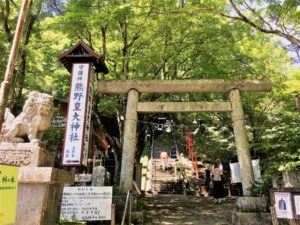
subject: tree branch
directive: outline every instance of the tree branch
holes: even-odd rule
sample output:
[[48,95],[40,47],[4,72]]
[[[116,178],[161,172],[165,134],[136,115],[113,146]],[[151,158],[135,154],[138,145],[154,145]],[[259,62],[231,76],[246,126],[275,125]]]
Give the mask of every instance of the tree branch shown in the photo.
[[255,9],[250,6],[246,1],[245,3],[246,7],[259,18],[262,22],[268,26],[270,30],[273,30],[273,28],[270,23],[265,20],[261,15],[257,13]]
[[257,30],[261,32],[269,34],[273,34],[284,38],[291,42],[293,45],[300,46],[300,39],[276,29],[272,30],[270,29],[266,29],[260,26],[254,22],[249,19],[249,18],[245,16],[237,6],[234,1],[235,0],[229,0],[234,9],[238,16],[239,17],[234,17],[222,14],[221,12],[221,15],[226,17],[229,18],[239,20],[244,22],[251,26]]

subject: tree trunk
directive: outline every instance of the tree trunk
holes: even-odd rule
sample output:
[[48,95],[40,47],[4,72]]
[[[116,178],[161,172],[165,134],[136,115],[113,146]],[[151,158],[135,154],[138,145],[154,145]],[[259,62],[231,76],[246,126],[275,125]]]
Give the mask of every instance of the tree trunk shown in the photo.
[[10,43],[12,43],[12,36],[10,28],[8,24],[8,20],[10,15],[10,2],[9,0],[5,0],[5,4],[2,9],[3,28],[5,32],[7,37],[7,41]]
[[107,26],[103,26],[101,27],[102,43],[102,53],[103,57],[105,57],[107,52],[106,37]]
[[295,99],[296,109],[299,113],[300,111],[300,94],[299,94],[295,96]]
[[110,143],[113,147],[113,153],[115,162],[115,166],[113,182],[115,184],[119,184],[120,178],[120,168],[121,150],[121,145],[119,139],[115,137],[111,137],[110,135],[107,135],[108,139]]
[[127,32],[127,25],[126,16],[125,14],[120,22],[120,25],[122,37],[123,44],[122,55],[122,67],[123,79],[126,80],[128,79],[129,65],[129,52]]
[[[114,184],[119,184],[120,178],[120,163],[119,158],[120,158],[117,153],[121,151],[120,150],[119,148],[116,152],[116,149],[114,149],[113,154],[114,154],[115,164],[114,178],[113,180]],[[115,141],[116,143],[116,140]]]
[[[102,56],[104,57],[104,61],[107,53],[107,49],[106,36],[107,26],[101,26],[101,30],[102,42]],[[104,73],[101,74],[101,79],[104,80]]]
[[34,16],[32,13],[32,4],[29,9],[29,15],[28,22],[26,27],[25,34],[23,41],[23,46],[21,50],[20,48],[20,59],[19,68],[15,71],[13,81],[13,87],[11,91],[11,97],[10,108],[11,108],[13,112],[18,106],[20,102],[23,88],[26,76],[26,71],[27,55],[26,48],[29,43],[30,38],[33,28],[35,22],[39,15],[41,9],[40,7]]

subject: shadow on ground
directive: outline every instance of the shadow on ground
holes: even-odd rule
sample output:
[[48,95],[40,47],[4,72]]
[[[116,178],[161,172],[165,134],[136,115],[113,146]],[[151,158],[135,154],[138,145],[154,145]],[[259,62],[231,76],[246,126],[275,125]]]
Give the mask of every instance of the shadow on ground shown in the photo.
[[230,214],[234,209],[234,199],[227,199],[224,203],[220,205],[216,205],[213,199],[209,197],[198,197],[179,195],[153,195],[145,198],[146,203],[145,218],[145,225],[155,224],[168,225],[229,225]]

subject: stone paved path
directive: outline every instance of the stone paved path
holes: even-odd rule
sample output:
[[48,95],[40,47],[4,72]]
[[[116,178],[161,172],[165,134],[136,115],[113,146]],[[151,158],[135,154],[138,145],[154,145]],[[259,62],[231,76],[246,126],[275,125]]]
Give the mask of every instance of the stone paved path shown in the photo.
[[155,224],[168,225],[229,225],[230,212],[234,209],[234,199],[228,200],[227,198],[226,202],[221,205],[214,204],[214,200],[211,198],[177,195],[155,195],[146,198],[147,205],[146,209],[146,214],[145,225]]

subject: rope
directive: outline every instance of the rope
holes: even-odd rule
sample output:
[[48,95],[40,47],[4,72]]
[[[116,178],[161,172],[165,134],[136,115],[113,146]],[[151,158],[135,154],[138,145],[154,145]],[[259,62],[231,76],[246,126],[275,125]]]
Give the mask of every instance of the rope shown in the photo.
[[[192,126],[196,127],[195,126],[197,125],[191,124],[169,124],[171,125],[167,125],[173,127],[178,127],[182,128]],[[159,123],[149,122],[145,121],[137,120],[139,124],[140,123],[152,125],[158,126],[160,125],[162,126],[167,124],[163,123]]]

